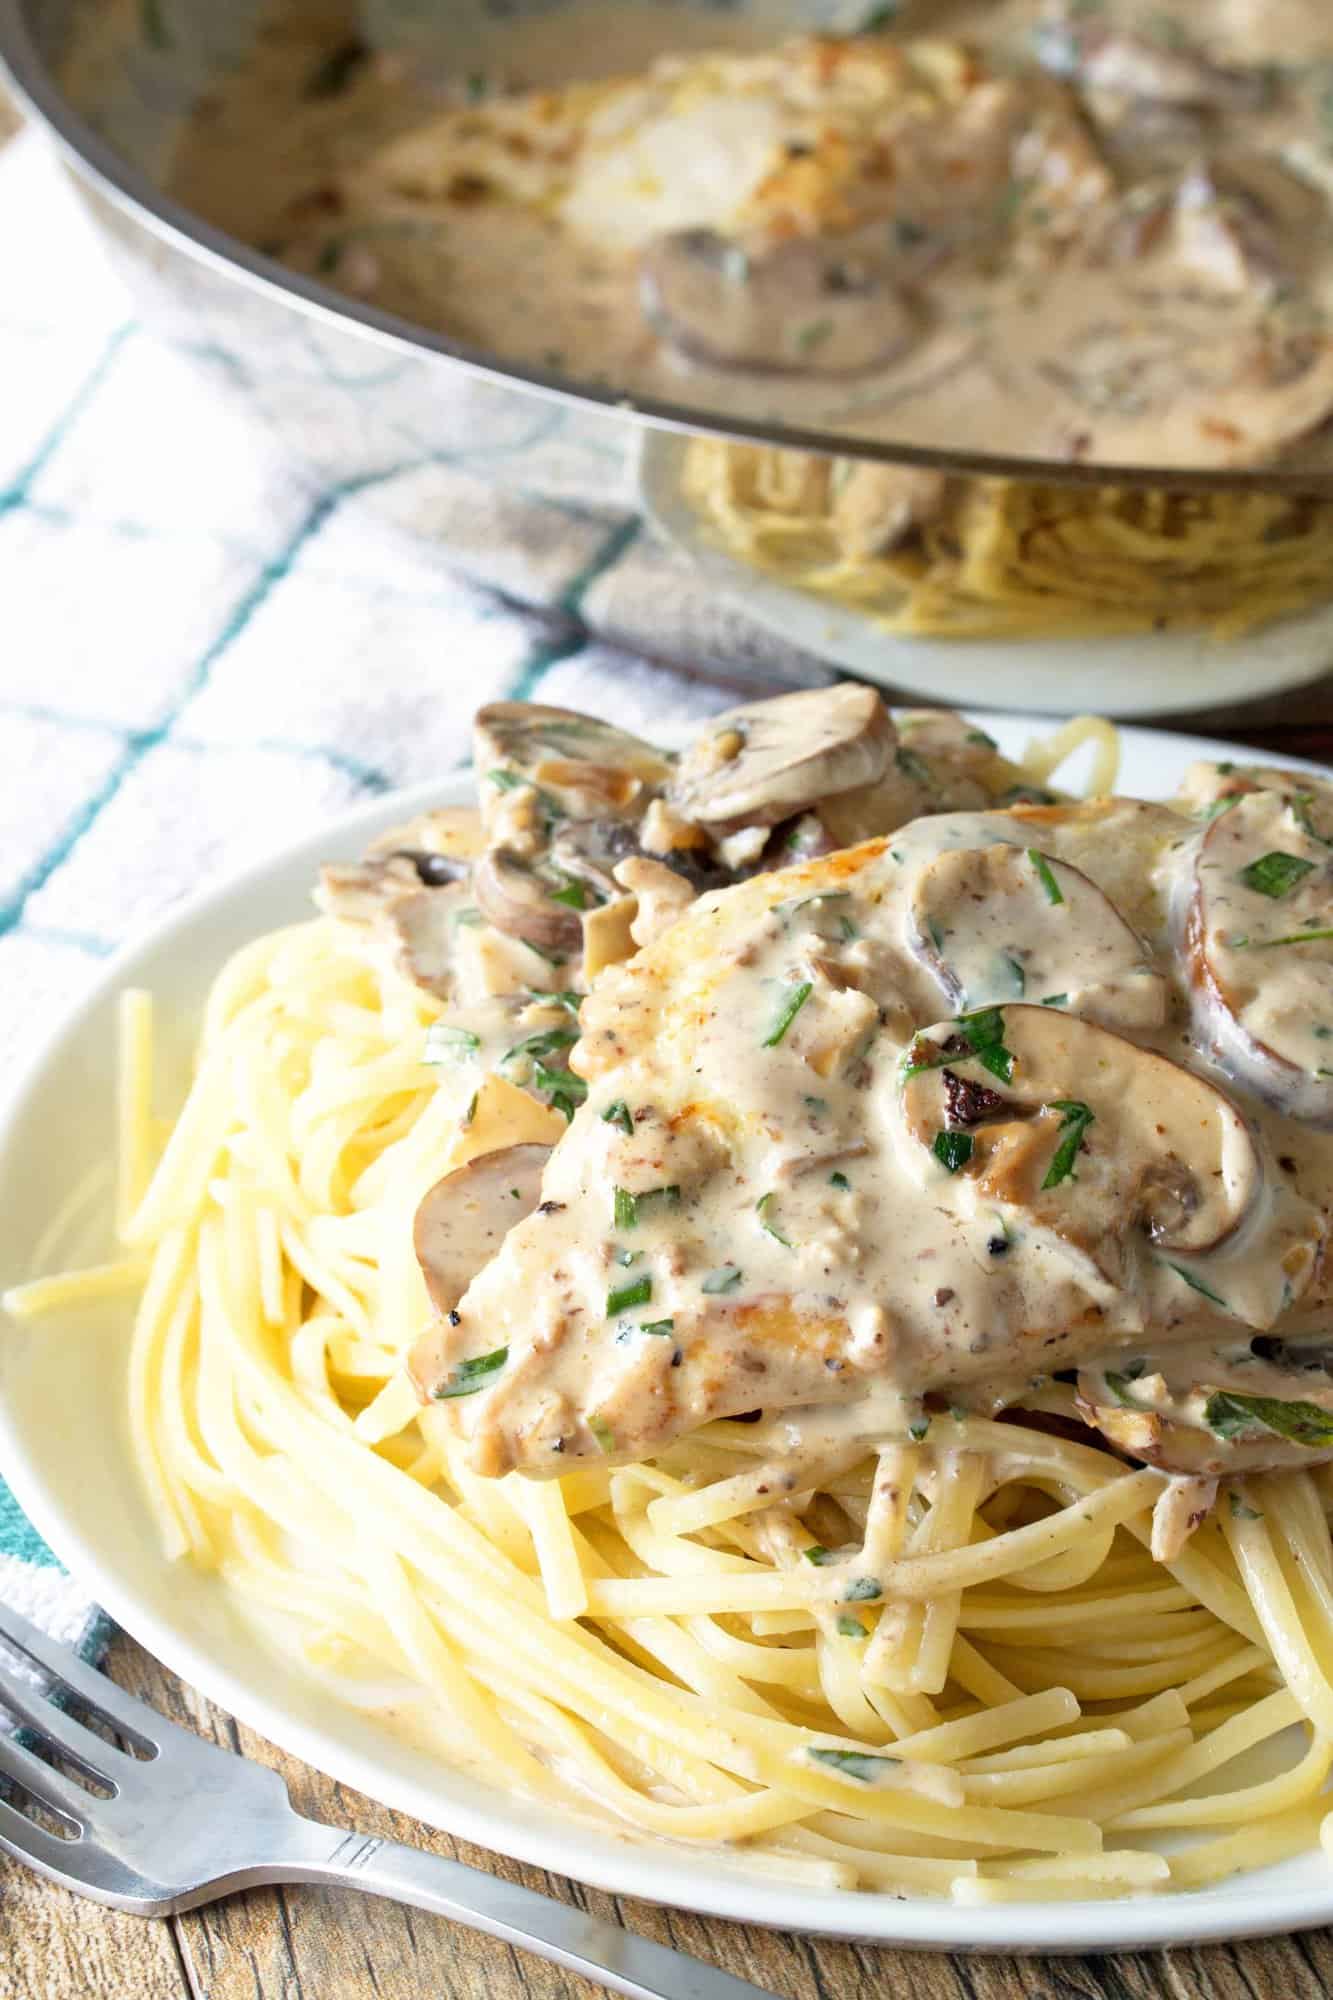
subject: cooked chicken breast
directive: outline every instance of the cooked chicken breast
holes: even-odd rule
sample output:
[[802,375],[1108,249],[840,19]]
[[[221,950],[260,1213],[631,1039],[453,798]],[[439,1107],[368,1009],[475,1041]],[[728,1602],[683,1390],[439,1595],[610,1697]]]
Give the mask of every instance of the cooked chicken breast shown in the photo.
[[[1294,1058],[1255,1042],[1244,1063],[1190,1027],[1195,977],[1177,914],[1196,897],[1218,823],[1126,799],[1083,805],[932,814],[879,839],[705,895],[583,1002],[574,1061],[588,1097],[547,1162],[532,1212],[513,1226],[418,1352],[413,1366],[423,1393],[451,1400],[479,1471],[554,1474],[582,1455],[636,1460],[713,1417],[789,1410],[792,1428],[830,1407],[877,1433],[920,1432],[933,1398],[995,1410],[1058,1370],[1081,1369],[1088,1415],[1120,1440],[1132,1412],[1137,1455],[1198,1471],[1257,1441],[1246,1462],[1333,1453],[1333,1392],[1302,1363],[1295,1427],[1273,1420],[1271,1344],[1310,1342],[1326,1304],[1325,1243],[1333,1194],[1333,1140],[1258,1071]],[[1263,1392],[1248,1403],[1236,1375],[1261,1359]],[[1293,960],[1275,947],[1270,982]]]

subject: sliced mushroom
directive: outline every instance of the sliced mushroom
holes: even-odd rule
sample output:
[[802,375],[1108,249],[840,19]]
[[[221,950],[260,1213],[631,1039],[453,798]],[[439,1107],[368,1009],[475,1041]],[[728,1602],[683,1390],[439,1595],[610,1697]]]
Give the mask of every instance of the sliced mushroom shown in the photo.
[[549,853],[550,866],[560,875],[588,884],[604,899],[618,894],[614,872],[618,863],[639,850],[635,826],[621,819],[603,818],[573,821],[560,827],[551,842]]
[[1260,1358],[1199,1355],[1188,1349],[1177,1355],[1166,1353],[1147,1364],[1141,1359],[1111,1360],[1081,1370],[1077,1381],[1080,1410],[1113,1444],[1130,1455],[1164,1469],[1205,1477],[1314,1465],[1333,1458],[1333,1384],[1328,1371],[1328,1351],[1312,1352],[1303,1363],[1282,1360],[1273,1365]]
[[577,818],[636,813],[670,776],[672,760],[647,742],[594,717],[557,707],[523,702],[498,702],[480,708],[474,722],[474,753],[478,771],[490,779],[487,817],[509,783],[516,779],[554,797],[561,810]]
[[[413,1237],[414,1247],[429,1296],[440,1313],[451,1312],[475,1276],[496,1252],[509,1229],[534,1211],[540,1198],[542,1176],[551,1148],[537,1144],[519,1144],[480,1155],[439,1179],[421,1200],[416,1212]],[[414,1356],[413,1371],[420,1380]]]
[[1038,59],[1050,73],[1076,81],[1087,89],[1110,96],[1167,105],[1193,106],[1232,112],[1254,110],[1262,102],[1267,86],[1264,76],[1255,69],[1231,69],[1215,63],[1198,50],[1090,21],[1057,21],[1042,23],[1033,40]]
[[427,864],[436,858],[421,851],[397,852],[353,866],[324,866],[314,900],[329,916],[369,926],[383,939],[396,966],[409,980],[442,999],[451,998],[458,938],[457,920],[470,892],[461,876],[467,876],[466,865],[438,857],[449,872],[438,886],[423,886]]
[[829,689],[810,690],[730,710],[715,718],[682,758],[667,794],[672,805],[689,819],[721,832],[756,826],[770,826],[827,797],[875,782],[886,769],[896,736],[885,703],[873,689],[844,682]]
[[968,1207],[989,1201],[1020,1212],[1085,1258],[1112,1283],[1124,1285],[1146,1239],[1160,1255],[1199,1256],[1218,1249],[1245,1221],[1263,1185],[1263,1166],[1247,1125],[1231,1102],[1211,1083],[1152,1050],[1057,1010],[1022,1004],[995,1008],[927,1029],[911,1046],[902,1084],[902,1111],[920,1175],[945,1173]]
[[1255,791],[1239,795],[1213,817],[1197,848],[1183,927],[1195,1025],[1230,1073],[1289,1115],[1320,1124],[1333,1123],[1333,813],[1311,795]]
[[1180,794],[1182,808],[1197,815],[1211,817],[1223,800],[1254,791],[1270,791],[1286,797],[1295,794],[1308,796],[1322,808],[1325,818],[1333,814],[1333,782],[1314,773],[1223,760],[1196,762],[1187,769]]
[[1145,946],[1105,894],[1080,870],[1037,850],[997,844],[984,848],[948,850],[934,857],[921,871],[912,889],[912,947],[936,977],[950,1002],[963,1009],[1026,998],[1066,1010],[1113,1028],[1157,1027],[1165,1020],[1167,995],[1164,977],[1150,964]]
[[488,849],[474,870],[472,889],[484,917],[499,929],[547,952],[567,957],[580,949],[582,930],[578,909],[552,899],[559,889],[547,881],[521,856],[502,846]]
[[891,832],[920,816],[946,811],[979,809],[993,803],[994,787],[988,780],[1002,764],[991,737],[951,710],[903,710],[895,719],[898,737],[882,775],[876,782],[843,792],[820,803],[817,813],[835,847],[844,847]]
[[881,229],[879,252],[862,252],[840,239],[795,238],[772,247],[749,246],[702,227],[665,233],[648,247],[641,262],[640,299],[646,322],[685,358],[727,370],[823,377],[852,375],[886,367],[905,353],[919,336],[922,314],[899,283],[899,272],[888,258]]

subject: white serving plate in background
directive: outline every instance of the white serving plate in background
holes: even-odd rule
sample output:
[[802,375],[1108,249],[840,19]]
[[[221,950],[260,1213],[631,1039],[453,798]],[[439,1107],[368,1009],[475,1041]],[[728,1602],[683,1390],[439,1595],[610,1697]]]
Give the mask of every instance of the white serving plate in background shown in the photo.
[[906,637],[887,631],[867,612],[833,602],[764,574],[723,548],[681,492],[681,472],[690,437],[647,429],[639,446],[640,503],[659,531],[759,624],[831,664],[884,686],[946,706],[982,706],[1034,714],[1094,713],[1112,717],[1163,715],[1246,701],[1302,685],[1333,669],[1333,603],[1289,618],[1233,641],[1219,642],[1205,631],[1011,639],[957,640]]

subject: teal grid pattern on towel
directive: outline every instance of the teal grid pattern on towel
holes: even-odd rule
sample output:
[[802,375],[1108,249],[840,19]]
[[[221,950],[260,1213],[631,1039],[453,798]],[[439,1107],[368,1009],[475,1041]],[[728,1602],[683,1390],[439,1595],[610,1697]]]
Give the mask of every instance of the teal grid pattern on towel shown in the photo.
[[[455,768],[467,757],[470,713],[484,699],[533,693],[639,727],[717,709],[729,692],[648,661],[607,638],[653,612],[664,657],[704,656],[724,667],[760,664],[732,618],[709,619],[700,586],[650,545],[632,511],[543,504],[540,541],[515,538],[488,553],[504,562],[504,598],[446,567],[463,533],[434,547],[394,532],[360,489],[317,490],[286,464],[190,364],[137,325],[45,146],[28,135],[0,156],[0,740],[0,1064],[13,1075],[106,954],[171,903],[363,798]],[[0,1593],[54,1632],[96,1651],[103,1629],[83,1590],[55,1564],[0,1481]],[[476,476],[459,502],[476,514]]]

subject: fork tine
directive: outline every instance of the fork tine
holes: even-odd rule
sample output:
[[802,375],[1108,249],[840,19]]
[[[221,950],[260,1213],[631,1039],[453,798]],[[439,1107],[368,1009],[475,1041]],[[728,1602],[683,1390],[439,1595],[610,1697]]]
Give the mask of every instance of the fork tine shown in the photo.
[[7,1672],[0,1662],[0,1720],[7,1717],[49,1740],[63,1755],[91,1777],[114,1783],[110,1775],[117,1764],[135,1768],[138,1761],[90,1729],[36,1688]]
[[0,1736],[0,1776],[13,1781],[38,1801],[81,1829],[86,1824],[94,1799],[84,1789],[58,1772],[10,1735]]
[[[156,1709],[119,1689],[107,1676],[83,1662],[72,1650],[51,1640],[15,1611],[0,1603],[0,1645],[7,1645],[16,1655],[63,1685],[127,1736],[137,1738],[148,1753],[160,1747],[160,1739],[169,1733],[198,1746],[200,1739],[163,1716]],[[55,1734],[47,1723],[45,1704],[34,1719],[34,1726],[48,1734]],[[4,1674],[4,1661],[0,1656],[0,1673],[8,1690],[14,1677]],[[101,1752],[103,1739],[93,1737]]]
[[86,1893],[69,1863],[82,1843],[60,1838],[29,1819],[6,1801],[0,1797],[0,1849],[6,1850],[19,1860],[35,1866],[77,1893]]

